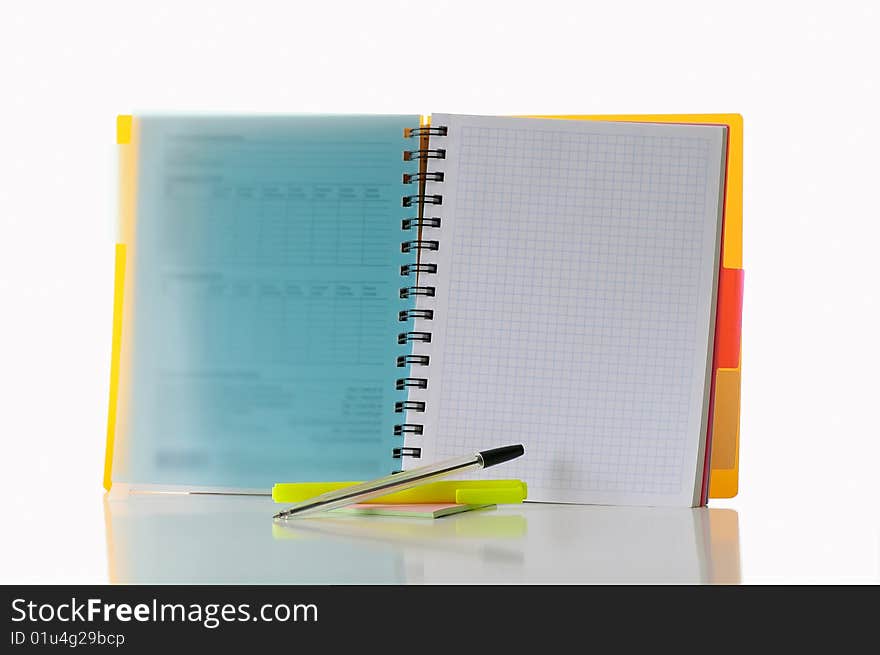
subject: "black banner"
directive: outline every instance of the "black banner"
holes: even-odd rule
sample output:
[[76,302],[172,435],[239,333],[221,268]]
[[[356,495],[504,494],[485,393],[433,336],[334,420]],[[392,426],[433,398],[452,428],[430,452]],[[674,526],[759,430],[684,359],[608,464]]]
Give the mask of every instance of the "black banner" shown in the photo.
[[6,629],[0,652],[69,648],[140,652],[189,648],[251,649],[268,646],[309,645],[325,649],[352,647],[368,652],[399,649],[408,644],[420,648],[461,638],[469,651],[482,644],[497,648],[522,646],[525,640],[536,638],[569,643],[596,645],[610,639],[619,644],[641,642],[673,646],[700,637],[732,643],[748,634],[761,634],[786,644],[809,636],[811,643],[830,630],[839,645],[866,631],[874,636],[880,602],[879,588],[778,587],[444,586],[267,586],[15,586],[0,588]]

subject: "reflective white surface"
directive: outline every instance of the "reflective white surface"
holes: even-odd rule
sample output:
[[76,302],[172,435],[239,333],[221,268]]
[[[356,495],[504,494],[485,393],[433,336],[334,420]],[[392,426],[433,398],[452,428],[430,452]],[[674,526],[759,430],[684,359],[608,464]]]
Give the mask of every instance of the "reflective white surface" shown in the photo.
[[387,584],[430,583],[735,583],[740,581],[738,518],[735,511],[720,509],[654,509],[538,504],[512,505],[436,519],[381,517],[322,516],[274,524],[270,517],[277,508],[268,498],[207,496],[151,496],[105,499],[109,581],[119,583],[273,583],[318,584],[370,583]]

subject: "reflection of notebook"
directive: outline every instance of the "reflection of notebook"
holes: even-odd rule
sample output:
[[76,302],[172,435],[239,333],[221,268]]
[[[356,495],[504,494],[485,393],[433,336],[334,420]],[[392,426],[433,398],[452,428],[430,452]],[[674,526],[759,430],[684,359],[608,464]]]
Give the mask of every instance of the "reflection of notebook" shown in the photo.
[[653,124],[433,115],[433,127],[417,129],[419,116],[352,117],[141,118],[123,122],[122,253],[126,260],[116,354],[117,402],[112,404],[106,485],[266,489],[277,480],[367,479],[426,461],[507,443],[524,442],[527,456],[504,473],[528,481],[531,499],[617,504],[698,505],[704,501],[727,128],[721,125]]
[[270,499],[222,496],[142,494],[121,500],[104,497],[110,583],[360,584],[441,583],[740,583],[738,514],[730,509],[544,506],[535,505],[501,506],[495,511],[462,513],[434,521],[382,516],[368,520],[344,515],[266,524],[273,507]]
[[[501,584],[719,584],[737,584],[741,581],[737,514],[734,510],[707,508],[580,507],[562,506],[547,507],[526,505],[516,509],[528,518],[527,533],[519,540],[484,539],[475,544],[460,540],[460,547],[470,555],[464,557],[461,552],[438,552],[429,554],[413,548],[405,551],[405,569],[411,573],[406,582],[430,583],[440,580],[450,584],[492,583]],[[478,520],[479,513],[432,522],[431,526],[442,527],[453,521],[462,526]],[[355,525],[348,531],[353,538],[357,533]]]
[[140,494],[116,500],[109,493],[104,499],[104,509],[108,555],[109,582],[127,584],[217,583],[238,584],[399,584],[406,581],[403,558],[392,549],[361,548],[341,540],[296,539],[280,550],[273,536],[272,503],[269,498],[186,494]]
[[355,548],[391,543],[402,552],[407,583],[574,584],[674,584],[685,583],[740,584],[741,576],[738,516],[736,510],[707,508],[580,507],[564,505],[501,506],[497,512],[466,513],[438,521],[410,521],[389,519],[360,521],[330,518],[273,525],[273,537],[286,540],[311,536],[341,540]]

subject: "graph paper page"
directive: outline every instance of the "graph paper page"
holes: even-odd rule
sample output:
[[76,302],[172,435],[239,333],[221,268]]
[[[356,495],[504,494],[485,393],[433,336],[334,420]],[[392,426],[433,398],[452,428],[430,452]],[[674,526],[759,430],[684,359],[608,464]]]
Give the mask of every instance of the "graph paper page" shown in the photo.
[[443,182],[428,182],[427,194],[442,194],[442,205],[426,206],[426,213],[443,219],[430,236],[441,244],[436,252],[423,252],[423,260],[437,263],[435,298],[423,298],[419,306],[434,309],[434,320],[417,321],[417,328],[432,332],[432,342],[413,349],[430,355],[428,389],[409,394],[427,405],[418,416],[425,433],[409,442],[422,448],[422,462],[507,444],[524,443],[526,456],[484,476],[525,479],[531,500],[640,505],[698,505],[704,455],[721,216],[720,212],[726,132],[724,127],[478,117],[434,114],[431,124],[448,126],[448,137],[432,137],[431,148],[445,148],[447,158],[430,160],[430,171],[444,171]]

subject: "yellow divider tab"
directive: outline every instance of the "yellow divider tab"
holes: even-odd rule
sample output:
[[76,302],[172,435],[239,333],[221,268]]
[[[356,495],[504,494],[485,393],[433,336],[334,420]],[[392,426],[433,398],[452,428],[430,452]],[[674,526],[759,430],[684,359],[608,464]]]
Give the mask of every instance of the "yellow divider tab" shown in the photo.
[[131,142],[133,118],[132,115],[118,115],[117,118],[116,131],[117,135],[116,139],[118,144],[130,144]]
[[105,489],[109,491],[112,484],[112,464],[114,451],[120,364],[120,358],[122,331],[123,303],[126,261],[126,245],[117,243],[116,248],[112,337],[111,364],[106,447],[103,485]]

